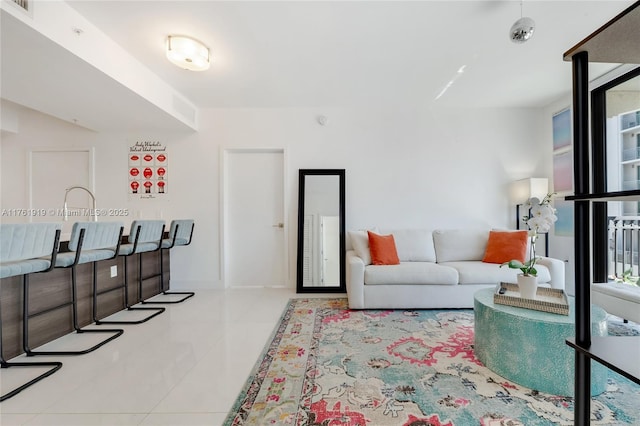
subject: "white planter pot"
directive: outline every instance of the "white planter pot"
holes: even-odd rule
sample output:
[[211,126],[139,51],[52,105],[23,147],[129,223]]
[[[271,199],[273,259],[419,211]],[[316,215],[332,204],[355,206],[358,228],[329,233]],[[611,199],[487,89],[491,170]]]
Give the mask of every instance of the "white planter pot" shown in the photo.
[[535,299],[538,285],[536,276],[526,276],[522,274],[518,274],[517,278],[517,282],[519,287],[521,297],[528,299]]

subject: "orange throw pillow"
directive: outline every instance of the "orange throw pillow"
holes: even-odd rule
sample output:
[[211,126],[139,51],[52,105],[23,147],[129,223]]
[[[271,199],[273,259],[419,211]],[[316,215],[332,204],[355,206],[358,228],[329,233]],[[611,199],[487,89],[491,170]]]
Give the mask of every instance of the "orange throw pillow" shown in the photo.
[[523,230],[521,231],[490,231],[489,237],[483,261],[487,263],[496,263],[501,264],[515,259],[524,262],[526,257],[527,244],[528,240],[528,231]]
[[384,236],[376,234],[370,231],[366,231],[368,232],[369,245],[372,262],[375,265],[396,265],[400,263],[397,253],[395,242],[393,235],[388,235]]

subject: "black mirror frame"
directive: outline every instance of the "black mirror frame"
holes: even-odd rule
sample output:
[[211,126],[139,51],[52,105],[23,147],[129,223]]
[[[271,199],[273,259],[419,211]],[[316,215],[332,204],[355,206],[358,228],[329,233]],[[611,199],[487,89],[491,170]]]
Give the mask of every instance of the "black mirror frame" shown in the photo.
[[[345,169],[299,169],[298,208],[298,226],[297,269],[297,293],[346,293],[346,246],[345,223]],[[304,218],[305,214],[304,210],[305,198],[305,177],[314,175],[322,175],[339,176],[339,209],[340,251],[340,282],[339,286],[329,287],[303,287],[303,252]]]

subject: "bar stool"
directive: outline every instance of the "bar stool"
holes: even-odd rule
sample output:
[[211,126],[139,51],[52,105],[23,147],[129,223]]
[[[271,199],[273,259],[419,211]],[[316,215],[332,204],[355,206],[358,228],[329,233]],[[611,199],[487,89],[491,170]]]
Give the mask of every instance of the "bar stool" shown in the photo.
[[176,246],[185,246],[191,244],[194,227],[194,220],[190,219],[185,219],[183,220],[172,220],[169,233],[168,238],[162,240],[161,246],[160,263],[160,277],[161,275],[160,290],[163,295],[184,295],[186,296],[178,300],[170,300],[166,301],[160,300],[150,300],[142,301],[143,304],[167,304],[180,303],[195,295],[195,292],[171,292],[164,289],[164,274],[162,250],[168,250]]
[[[77,300],[77,290],[76,267],[80,264],[93,262],[93,287],[95,292],[97,277],[95,271],[96,261],[112,259],[117,255],[121,237],[124,228],[122,222],[77,222],[73,224],[69,245],[69,252],[58,253],[55,262],[55,268],[71,268],[71,289],[72,301],[34,313],[29,313],[28,304],[29,300],[28,283],[25,284],[23,320],[23,345],[25,353],[29,356],[38,355],[79,355],[91,352],[123,334],[123,329],[81,329],[78,323]],[[112,335],[87,349],[79,350],[34,351],[29,348],[29,331],[28,322],[30,318],[68,306],[72,306],[72,323],[76,334],[91,333],[107,333]]]
[[106,324],[139,324],[147,321],[165,311],[165,308],[157,307],[140,307],[132,306],[129,302],[128,263],[126,258],[138,253],[139,263],[138,288],[138,294],[137,303],[142,302],[142,253],[147,252],[151,252],[160,250],[165,225],[163,221],[159,220],[136,220],[132,222],[127,244],[120,245],[118,255],[123,257],[125,282],[124,283],[124,297],[125,309],[129,311],[143,310],[150,311],[154,311],[154,313],[140,320],[98,320],[94,318],[97,325]]
[[[27,224],[0,224],[0,278],[6,278],[22,275],[23,290],[26,287],[30,273],[48,272],[54,267],[59,241],[61,229],[61,224],[51,223],[31,223]],[[0,368],[22,367],[37,368],[48,367],[46,371],[31,380],[0,396],[0,402],[10,398],[32,385],[51,375],[62,367],[62,362],[9,362],[4,359],[2,347],[2,322],[0,309]]]

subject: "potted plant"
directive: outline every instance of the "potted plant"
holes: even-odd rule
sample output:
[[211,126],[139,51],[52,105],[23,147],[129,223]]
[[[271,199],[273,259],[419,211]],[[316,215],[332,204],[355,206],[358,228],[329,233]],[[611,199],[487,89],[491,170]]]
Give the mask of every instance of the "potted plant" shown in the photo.
[[523,216],[522,221],[527,225],[530,243],[528,260],[524,262],[514,259],[504,263],[500,266],[507,266],[513,269],[520,269],[523,273],[518,275],[518,281],[521,297],[530,299],[534,299],[537,291],[537,271],[535,266],[538,259],[535,247],[539,234],[549,232],[551,228],[557,219],[556,211],[551,204],[551,200],[555,193],[548,193],[541,201],[536,197],[530,198],[525,205],[527,215]]

